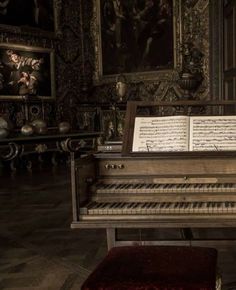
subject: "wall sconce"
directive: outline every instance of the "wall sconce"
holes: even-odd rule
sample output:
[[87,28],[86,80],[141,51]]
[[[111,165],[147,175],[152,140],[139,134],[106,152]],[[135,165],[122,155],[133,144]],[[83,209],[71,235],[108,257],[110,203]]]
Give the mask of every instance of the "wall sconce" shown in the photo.
[[191,100],[193,97],[191,93],[193,91],[196,89],[199,83],[195,76],[192,74],[187,72],[183,72],[180,76],[180,77],[177,82],[180,87],[183,91],[183,99],[186,100]]
[[127,84],[126,79],[124,75],[119,75],[116,80],[116,85],[115,85],[117,96],[119,97],[118,101],[121,102],[122,102],[124,97],[125,97],[127,90]]
[[183,99],[192,99],[193,97],[192,92],[197,89],[197,88],[201,83],[203,80],[203,58],[204,56],[202,52],[191,43],[187,42],[182,44],[182,50],[183,60],[182,69],[179,74],[179,79],[177,82],[182,90],[183,90]]

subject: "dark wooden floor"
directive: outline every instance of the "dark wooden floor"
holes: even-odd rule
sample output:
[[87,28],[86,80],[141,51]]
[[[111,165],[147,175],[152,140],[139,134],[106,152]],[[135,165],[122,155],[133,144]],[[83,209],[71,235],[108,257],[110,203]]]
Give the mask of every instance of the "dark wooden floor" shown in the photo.
[[[24,171],[13,173],[2,171],[0,175],[0,290],[60,290],[79,289],[82,282],[106,254],[105,232],[101,230],[70,230],[71,214],[71,199],[69,179],[69,168],[65,166],[55,169],[33,169],[32,172]],[[236,247],[217,247],[219,255],[218,265],[224,284],[233,285],[227,289],[236,289],[234,282],[236,281]],[[195,231],[195,234],[223,236],[228,235],[236,236],[236,230],[231,229],[227,231],[217,230]],[[177,233],[169,231],[159,232],[163,239],[164,235],[173,236]]]

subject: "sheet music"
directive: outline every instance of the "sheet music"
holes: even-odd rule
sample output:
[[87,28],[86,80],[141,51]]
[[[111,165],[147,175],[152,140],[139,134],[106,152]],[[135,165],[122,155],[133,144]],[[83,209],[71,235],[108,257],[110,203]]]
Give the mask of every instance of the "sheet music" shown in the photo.
[[199,117],[190,117],[190,151],[217,151],[236,150],[236,116],[203,116]]
[[132,152],[142,152],[173,151],[187,151],[188,149],[189,117],[185,116],[173,116],[169,117],[136,117],[135,120]]

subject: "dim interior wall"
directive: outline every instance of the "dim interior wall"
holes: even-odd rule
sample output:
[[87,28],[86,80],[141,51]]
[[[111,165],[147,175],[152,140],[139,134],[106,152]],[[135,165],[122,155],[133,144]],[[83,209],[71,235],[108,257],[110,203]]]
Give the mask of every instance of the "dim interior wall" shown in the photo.
[[[58,37],[52,37],[42,34],[19,33],[18,31],[1,31],[0,35],[2,43],[11,43],[55,49],[55,67],[56,89],[56,102],[34,103],[29,104],[28,110],[29,118],[33,119],[44,116],[49,125],[53,126],[62,120],[68,120],[74,128],[83,129],[98,129],[93,125],[101,118],[103,107],[101,104],[107,104],[105,110],[110,109],[110,105],[117,102],[116,92],[114,88],[114,82],[106,84],[102,83],[94,84],[93,79],[95,67],[95,60],[94,31],[92,26],[92,21],[94,17],[94,6],[97,1],[91,0],[76,1],[72,0],[65,1],[55,0],[59,15],[58,20],[60,29]],[[209,42],[209,0],[189,0],[187,1],[182,1],[181,14],[181,34],[182,41],[187,42],[191,41],[203,54],[203,67],[204,77],[202,82],[195,93],[200,99],[208,99],[210,95]],[[145,100],[175,100],[181,97],[181,90],[177,84],[178,74],[174,72],[161,79],[148,80],[135,80],[135,77],[131,78],[128,92],[124,99]],[[21,102],[16,102],[10,101],[0,101],[0,114],[8,116],[14,122],[17,127],[21,127],[25,122],[25,105]]]

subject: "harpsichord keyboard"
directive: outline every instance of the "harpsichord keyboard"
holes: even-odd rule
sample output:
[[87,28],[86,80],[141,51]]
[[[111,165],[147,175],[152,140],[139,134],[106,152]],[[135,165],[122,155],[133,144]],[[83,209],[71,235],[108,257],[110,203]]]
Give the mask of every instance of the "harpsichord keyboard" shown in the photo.
[[236,154],[212,153],[196,156],[187,153],[173,156],[163,155],[151,157],[124,157],[117,153],[105,154],[98,154],[80,159],[75,161],[76,183],[76,211],[75,220],[72,225],[76,227],[102,227],[106,228],[112,226],[131,227],[147,227],[155,223],[159,226],[184,226],[203,226],[214,225],[219,227],[236,225]]

